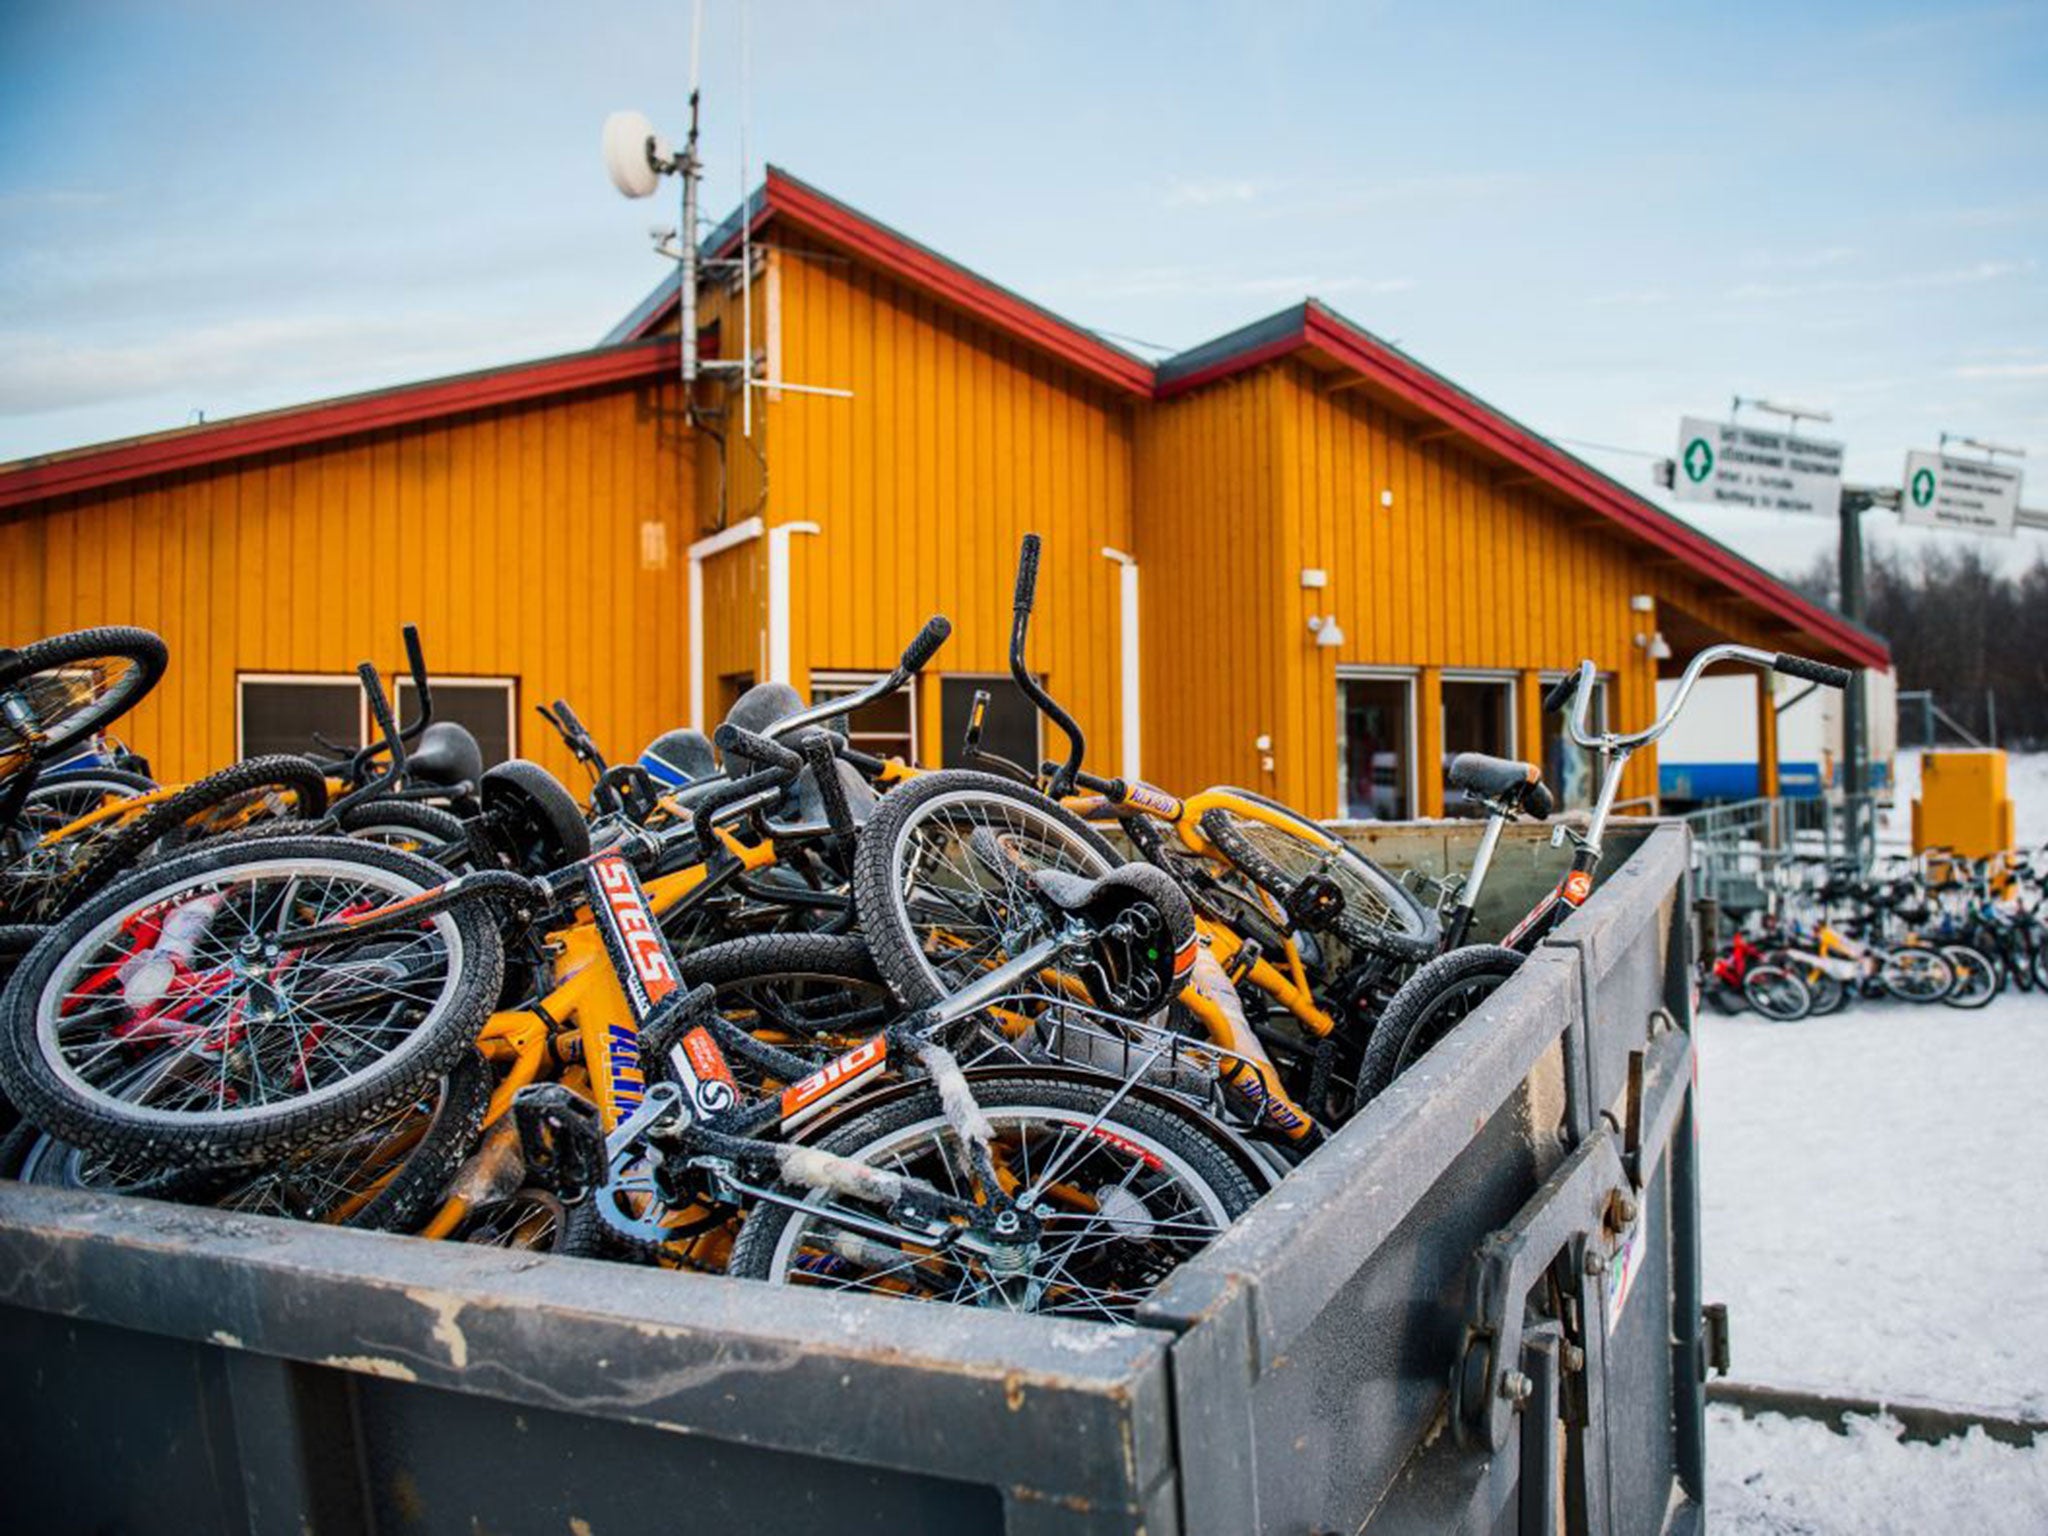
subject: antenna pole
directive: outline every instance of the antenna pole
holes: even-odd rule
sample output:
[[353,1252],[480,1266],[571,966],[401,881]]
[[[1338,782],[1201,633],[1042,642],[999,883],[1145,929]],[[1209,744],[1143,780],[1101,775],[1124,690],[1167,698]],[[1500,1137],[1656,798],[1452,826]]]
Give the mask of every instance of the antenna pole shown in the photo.
[[751,229],[754,215],[748,153],[748,132],[751,106],[750,83],[750,7],[742,0],[740,8],[741,52],[741,120],[740,143],[742,208],[742,349],[741,368],[743,415],[743,436],[751,437],[754,364],[751,287],[752,259]]
[[681,379],[686,388],[695,384],[700,368],[697,316],[699,253],[697,233],[698,187],[701,167],[697,156],[699,93],[693,88],[689,99],[690,125],[679,169],[681,186],[679,296]]

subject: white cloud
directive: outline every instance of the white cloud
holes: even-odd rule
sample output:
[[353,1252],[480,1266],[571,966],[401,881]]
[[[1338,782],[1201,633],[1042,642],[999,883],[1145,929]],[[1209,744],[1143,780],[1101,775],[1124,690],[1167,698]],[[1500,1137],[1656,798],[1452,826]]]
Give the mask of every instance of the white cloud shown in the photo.
[[1950,370],[1953,377],[1970,379],[2048,379],[2048,362],[2016,363],[1964,365]]
[[1170,208],[1183,207],[1208,207],[1253,201],[1262,194],[1260,187],[1252,180],[1219,178],[1197,179],[1173,178],[1162,199],[1163,205]]
[[2027,273],[2035,269],[2035,261],[1985,260],[1963,268],[1874,279],[1833,279],[1801,284],[1745,283],[1728,290],[1727,297],[1739,300],[1770,300],[1813,297],[1847,293],[1876,293],[1969,286]]

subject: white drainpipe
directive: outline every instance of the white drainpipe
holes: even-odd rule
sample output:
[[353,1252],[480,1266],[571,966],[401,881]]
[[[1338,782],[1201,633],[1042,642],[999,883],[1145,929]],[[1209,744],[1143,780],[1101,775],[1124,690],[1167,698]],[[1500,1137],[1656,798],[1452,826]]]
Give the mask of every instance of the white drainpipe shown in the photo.
[[1111,547],[1102,547],[1101,554],[1119,564],[1120,590],[1122,776],[1128,783],[1141,780],[1139,566],[1135,557]]
[[761,537],[764,525],[761,518],[756,516],[694,542],[688,547],[687,588],[688,618],[689,722],[691,729],[705,730],[703,563],[710,557]]
[[821,532],[820,525],[804,521],[776,525],[768,530],[768,655],[766,680],[791,683],[790,592],[790,538],[797,533],[815,535]]

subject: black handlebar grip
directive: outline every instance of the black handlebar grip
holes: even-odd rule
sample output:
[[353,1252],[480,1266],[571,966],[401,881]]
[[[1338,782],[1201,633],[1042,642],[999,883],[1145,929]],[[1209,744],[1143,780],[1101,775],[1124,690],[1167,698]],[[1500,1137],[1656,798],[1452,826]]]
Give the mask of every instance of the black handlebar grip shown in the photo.
[[950,620],[942,615],[934,615],[926,624],[902,655],[900,666],[903,671],[914,674],[920,671],[948,639],[952,631]]
[[561,725],[571,737],[578,739],[586,739],[588,734],[576,713],[565,699],[557,699],[552,706],[555,714]]
[[801,754],[810,769],[832,830],[842,836],[854,830],[853,817],[844,786],[839,775],[836,751],[837,737],[825,731],[814,730],[806,733],[801,743]]
[[1541,700],[1541,712],[1546,715],[1561,711],[1571,699],[1576,690],[1578,679],[1577,673],[1571,673],[1552,685]]
[[1839,690],[1846,688],[1854,678],[1850,670],[1779,652],[1772,663],[1774,671]]
[[1016,611],[1028,613],[1033,606],[1041,543],[1039,536],[1033,532],[1023,536],[1016,582],[1014,605]]
[[767,737],[725,723],[720,725],[714,735],[714,742],[722,754],[741,757],[756,763],[791,773],[800,771],[805,764],[798,753]]
[[404,741],[393,715],[389,701],[376,668],[370,661],[363,661],[358,668],[358,675],[367,697],[371,710],[391,754],[391,773],[394,777],[403,769],[406,759]]
[[410,671],[418,687],[424,692],[427,686],[427,671],[418,627],[407,623],[402,630]]

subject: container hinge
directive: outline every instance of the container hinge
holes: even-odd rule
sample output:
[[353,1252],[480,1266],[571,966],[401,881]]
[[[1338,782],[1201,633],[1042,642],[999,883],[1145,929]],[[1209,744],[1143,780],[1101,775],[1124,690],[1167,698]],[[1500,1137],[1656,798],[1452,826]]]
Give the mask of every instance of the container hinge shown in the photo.
[[1702,1351],[1701,1379],[1705,1381],[1710,1371],[1715,1375],[1726,1376],[1730,1368],[1730,1346],[1728,1312],[1726,1304],[1717,1302],[1704,1305],[1702,1309],[1701,1347]]

